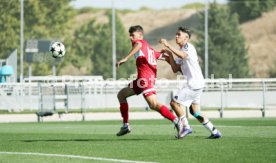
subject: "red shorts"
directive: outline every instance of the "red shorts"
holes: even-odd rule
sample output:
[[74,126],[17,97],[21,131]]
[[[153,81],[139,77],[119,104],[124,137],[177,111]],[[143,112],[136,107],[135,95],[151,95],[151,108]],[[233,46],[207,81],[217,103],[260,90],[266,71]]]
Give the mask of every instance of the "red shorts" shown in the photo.
[[146,97],[152,95],[152,94],[156,94],[156,90],[154,88],[155,81],[139,78],[135,80],[134,80],[130,83],[129,83],[128,87],[133,89],[135,93],[135,94],[139,95],[141,92]]

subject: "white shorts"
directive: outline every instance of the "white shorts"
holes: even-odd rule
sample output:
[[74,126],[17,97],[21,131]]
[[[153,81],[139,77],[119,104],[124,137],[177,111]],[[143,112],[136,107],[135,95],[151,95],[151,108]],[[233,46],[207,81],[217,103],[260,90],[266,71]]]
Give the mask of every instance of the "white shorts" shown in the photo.
[[196,104],[200,104],[200,97],[203,91],[203,88],[194,90],[188,87],[185,87],[178,91],[178,92],[175,96],[174,94],[173,100],[182,105],[186,106],[187,107],[191,107],[189,106],[193,103]]

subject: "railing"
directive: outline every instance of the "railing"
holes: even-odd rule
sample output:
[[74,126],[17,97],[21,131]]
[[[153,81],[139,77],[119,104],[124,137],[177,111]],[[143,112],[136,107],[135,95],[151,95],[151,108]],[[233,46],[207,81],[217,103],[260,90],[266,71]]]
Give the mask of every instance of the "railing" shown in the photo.
[[[119,90],[127,85],[130,81],[112,81],[96,80],[92,81],[87,79],[61,80],[50,80],[48,76],[46,83],[39,79],[39,82],[11,83],[0,84],[0,110],[19,111],[27,109],[34,110],[44,109],[48,110],[65,109],[65,112],[70,112],[70,109],[91,109],[95,108],[99,109],[112,108],[116,108],[119,106],[116,96]],[[206,86],[202,96],[201,103],[203,109],[208,108],[219,108],[221,117],[223,117],[223,111],[227,108],[246,108],[259,109],[262,111],[262,115],[265,116],[267,109],[272,109],[276,108],[276,104],[275,100],[276,94],[276,79],[231,79],[227,80],[223,79],[210,79],[206,81]],[[159,101],[168,105],[171,98],[172,94],[179,90],[185,83],[183,80],[157,80],[156,85],[157,93]],[[132,107],[141,107],[146,108],[147,106],[146,102],[142,99],[142,96],[138,96],[127,99]]]

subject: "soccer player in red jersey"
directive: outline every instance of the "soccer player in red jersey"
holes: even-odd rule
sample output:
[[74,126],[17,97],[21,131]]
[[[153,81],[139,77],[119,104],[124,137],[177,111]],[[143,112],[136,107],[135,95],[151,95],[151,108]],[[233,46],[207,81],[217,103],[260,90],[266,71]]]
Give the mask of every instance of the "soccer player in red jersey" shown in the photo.
[[119,68],[119,66],[126,62],[130,57],[134,56],[136,60],[136,65],[138,74],[137,79],[132,81],[128,86],[120,90],[117,96],[120,104],[120,110],[123,120],[123,125],[120,130],[117,134],[117,136],[122,136],[128,133],[130,133],[131,129],[129,123],[128,114],[129,106],[128,108],[127,98],[131,96],[140,94],[142,93],[150,108],[160,113],[164,117],[168,119],[174,123],[178,130],[178,118],[172,113],[169,110],[166,106],[161,104],[157,101],[156,92],[154,86],[156,78],[157,68],[157,59],[162,59],[162,54],[156,51],[149,45],[147,41],[143,39],[143,28],[139,25],[129,27],[129,36],[132,43],[132,49],[127,56],[122,59],[116,63],[116,67]]

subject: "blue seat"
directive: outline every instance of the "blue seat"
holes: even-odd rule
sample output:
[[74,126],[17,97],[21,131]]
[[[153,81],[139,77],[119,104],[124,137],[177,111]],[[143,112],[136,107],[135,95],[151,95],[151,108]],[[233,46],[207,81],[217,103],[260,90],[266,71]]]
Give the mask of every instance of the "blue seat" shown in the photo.
[[1,68],[0,69],[0,83],[5,83],[6,81],[6,77],[11,76],[14,74],[13,67],[8,65],[6,65]]

